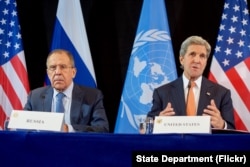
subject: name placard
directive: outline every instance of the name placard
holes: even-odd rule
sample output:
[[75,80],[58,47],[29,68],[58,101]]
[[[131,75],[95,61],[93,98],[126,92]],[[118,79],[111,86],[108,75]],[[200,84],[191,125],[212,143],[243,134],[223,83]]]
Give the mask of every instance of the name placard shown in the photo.
[[154,122],[153,134],[166,133],[211,133],[210,116],[156,116]]
[[62,124],[64,116],[64,113],[45,112],[35,111],[17,110],[13,110],[11,114],[8,126],[8,129],[18,129],[37,130],[56,131],[61,131]]

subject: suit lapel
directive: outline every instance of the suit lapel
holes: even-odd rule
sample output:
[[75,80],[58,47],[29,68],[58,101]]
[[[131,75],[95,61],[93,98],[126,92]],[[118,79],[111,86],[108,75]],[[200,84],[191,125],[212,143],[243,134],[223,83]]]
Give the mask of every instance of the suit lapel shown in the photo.
[[211,103],[210,102],[210,101],[212,97],[211,98],[213,91],[213,85],[209,83],[207,79],[203,77],[202,80],[201,88],[200,92],[200,96],[199,100],[200,100],[198,104],[199,104],[198,107],[198,111],[197,115],[201,115],[203,114],[203,110],[208,107],[206,106]]
[[175,114],[178,115],[185,115],[186,113],[185,99],[183,86],[183,82],[182,77],[181,77],[177,79],[176,82],[173,83],[173,99],[174,97],[173,102],[175,103],[174,106],[177,113]]
[[72,95],[72,100],[71,104],[70,115],[71,123],[74,122],[76,122],[76,120],[71,120],[74,118],[79,118],[79,116],[81,109],[80,110],[82,103],[82,99],[84,95],[83,95],[84,93],[78,86],[74,84]]
[[52,87],[48,88],[45,92],[44,95],[42,95],[44,99],[41,101],[43,101],[43,105],[42,103],[43,107],[43,111],[47,111],[51,112],[52,101],[53,95],[53,88]]

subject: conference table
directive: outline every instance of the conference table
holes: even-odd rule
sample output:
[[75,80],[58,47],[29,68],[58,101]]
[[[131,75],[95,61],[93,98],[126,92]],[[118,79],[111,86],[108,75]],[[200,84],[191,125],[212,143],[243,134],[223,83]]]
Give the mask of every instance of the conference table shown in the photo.
[[[49,132],[15,131],[0,131],[0,167],[11,166],[32,166],[75,167],[79,166],[102,167],[128,167],[132,165],[138,152],[152,155],[158,152],[165,152],[174,153],[178,152],[181,154],[185,152],[193,153],[222,151],[227,152],[250,152],[250,133],[226,133],[204,134],[149,134],[145,135],[137,134],[124,134],[102,133],[71,133]],[[250,157],[246,157],[249,159],[250,162]]]

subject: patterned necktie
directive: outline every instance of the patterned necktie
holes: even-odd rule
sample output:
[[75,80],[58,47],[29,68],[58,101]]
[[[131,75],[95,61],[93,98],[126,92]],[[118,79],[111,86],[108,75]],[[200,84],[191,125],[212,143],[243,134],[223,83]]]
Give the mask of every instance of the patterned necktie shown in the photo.
[[65,95],[64,94],[64,93],[59,92],[56,96],[56,112],[63,113],[64,113],[63,99]]
[[191,81],[191,86],[188,91],[187,103],[186,106],[187,104],[186,110],[187,116],[192,116],[196,115],[195,99],[193,89],[194,85],[195,87],[195,82]]

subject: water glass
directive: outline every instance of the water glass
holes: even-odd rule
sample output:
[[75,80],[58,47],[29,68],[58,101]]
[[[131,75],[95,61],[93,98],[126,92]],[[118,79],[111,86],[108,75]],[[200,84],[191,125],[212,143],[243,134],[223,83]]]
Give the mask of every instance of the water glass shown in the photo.
[[139,125],[139,134],[145,134],[146,132],[146,123],[144,122],[140,122]]
[[148,134],[152,134],[153,132],[154,121],[153,117],[147,117],[145,123],[146,121],[146,132],[144,133]]

